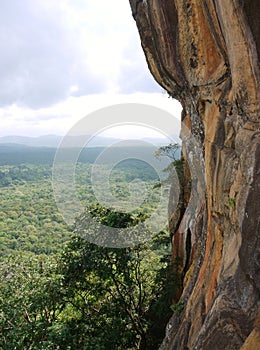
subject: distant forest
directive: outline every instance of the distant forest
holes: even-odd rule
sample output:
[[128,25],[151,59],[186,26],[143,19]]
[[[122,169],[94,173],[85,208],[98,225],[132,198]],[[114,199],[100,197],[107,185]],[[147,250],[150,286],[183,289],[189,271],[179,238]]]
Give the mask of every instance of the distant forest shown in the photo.
[[[55,155],[57,149],[49,147],[32,147],[23,145],[15,144],[0,144],[0,165],[10,165],[33,164],[45,164],[52,165]],[[79,157],[78,162],[87,163],[93,163],[103,150],[105,150],[105,147],[90,147],[82,149]],[[153,156],[153,152],[155,148],[147,146],[142,148],[142,152],[145,159],[151,159]],[[134,153],[132,147],[109,147],[114,151],[116,155],[121,148],[126,155]]]
[[[111,155],[121,152],[125,155],[125,160],[117,164],[111,173],[110,184],[113,195],[127,200],[129,193],[129,183],[138,178],[146,183],[148,194],[140,206],[130,213],[118,212],[101,206],[96,200],[91,183],[91,171],[92,165],[104,148],[88,148],[81,152],[76,168],[76,182],[77,194],[86,211],[77,217],[73,226],[66,224],[55,203],[52,186],[52,166],[56,148],[32,147],[13,145],[0,145],[0,311],[0,349],[6,350],[15,349],[21,350],[28,349],[44,350],[51,349],[73,350],[140,349],[157,349],[164,336],[165,326],[172,312],[178,313],[183,305],[173,304],[177,298],[180,281],[178,273],[178,261],[171,262],[171,251],[170,238],[166,228],[146,242],[142,242],[134,247],[118,248],[108,248],[95,245],[82,238],[82,233],[93,234],[93,229],[84,216],[89,215],[108,227],[127,228],[134,233],[138,225],[146,221],[156,209],[160,198],[160,183],[158,175],[149,163],[154,156],[154,148],[144,147],[140,152],[147,161],[131,158],[132,148],[113,148]],[[101,176],[107,164],[99,164],[98,169]]]

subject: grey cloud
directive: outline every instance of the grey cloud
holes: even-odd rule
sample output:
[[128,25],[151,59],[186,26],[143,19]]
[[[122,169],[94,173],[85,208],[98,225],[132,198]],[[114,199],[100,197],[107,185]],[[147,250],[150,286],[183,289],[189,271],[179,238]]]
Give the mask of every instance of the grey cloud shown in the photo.
[[141,66],[132,66],[121,71],[120,79],[119,80],[120,92],[128,94],[135,92],[143,92],[150,93],[157,92],[157,93],[162,91],[162,88],[155,81],[150,73],[146,71],[145,67]]
[[156,81],[155,81],[148,68],[148,66],[140,44],[139,45],[140,40],[136,33],[135,37],[133,36],[124,52],[125,63],[122,67],[120,72],[119,83],[118,81],[122,93],[145,92],[151,93],[154,92],[160,92],[162,89]]
[[87,70],[86,65],[80,56],[79,43],[77,43],[77,33],[68,31],[66,24],[58,7],[54,11],[46,11],[42,6],[43,2],[38,0],[11,0],[0,2],[0,43],[1,47],[0,64],[0,106],[16,103],[34,108],[43,107],[57,102],[71,95],[70,86],[74,85],[78,86],[77,96],[91,93],[104,92],[104,83],[95,77]]

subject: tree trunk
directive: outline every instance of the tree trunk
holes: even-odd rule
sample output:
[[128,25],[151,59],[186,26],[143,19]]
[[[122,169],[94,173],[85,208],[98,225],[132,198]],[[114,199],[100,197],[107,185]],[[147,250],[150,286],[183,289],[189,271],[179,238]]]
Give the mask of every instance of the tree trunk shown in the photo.
[[235,350],[240,349],[247,350],[260,349],[260,315],[259,310],[260,274],[259,185],[260,169],[259,88],[260,76],[259,72],[260,10],[259,0],[130,0],[133,16],[136,21],[149,68],[157,82],[173,97],[178,99],[183,105],[182,124],[183,150],[187,169],[193,166],[190,157],[191,139],[195,139],[202,153],[203,180],[199,175],[193,185],[203,202],[195,208],[193,214],[189,209],[189,202],[192,198],[187,199],[187,206],[173,235],[173,254],[177,252],[182,259],[184,275],[181,299],[184,303],[184,308],[180,315],[175,313],[169,322],[161,349],[218,350],[222,349]]

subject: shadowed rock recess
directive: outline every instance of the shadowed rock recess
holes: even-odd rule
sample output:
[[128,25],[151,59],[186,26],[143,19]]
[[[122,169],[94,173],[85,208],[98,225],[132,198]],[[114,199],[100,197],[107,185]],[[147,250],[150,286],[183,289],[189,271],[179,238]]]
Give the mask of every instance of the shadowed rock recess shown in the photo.
[[[253,350],[260,349],[260,269],[259,190],[260,164],[259,87],[260,78],[259,71],[260,11],[259,0],[130,0],[133,16],[137,25],[149,68],[155,79],[171,96],[178,99],[182,104],[183,138],[184,171],[186,178],[182,206],[178,205],[179,213],[173,213],[170,222],[170,227],[173,237],[173,258],[178,257],[182,274],[182,288],[178,311],[174,313],[169,322],[161,349],[196,350]],[[201,167],[205,175],[203,180],[199,177],[189,179],[189,168],[188,159],[191,155],[190,144],[191,134],[195,138],[202,151]],[[195,206],[195,213],[191,211],[187,205],[192,195],[188,195],[191,179],[198,193],[203,190],[202,205]]]

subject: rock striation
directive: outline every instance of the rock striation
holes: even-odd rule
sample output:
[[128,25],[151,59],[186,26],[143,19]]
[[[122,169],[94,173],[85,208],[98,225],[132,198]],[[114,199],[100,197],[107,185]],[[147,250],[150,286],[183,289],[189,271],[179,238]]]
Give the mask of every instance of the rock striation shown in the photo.
[[[179,208],[178,221],[174,220],[176,213],[171,214],[170,226],[173,236],[173,256],[179,258],[182,275],[182,287],[180,301],[183,308],[181,312],[175,312],[169,322],[161,349],[194,350],[249,350],[260,349],[260,207],[259,203],[260,193],[260,130],[259,125],[260,95],[259,85],[260,81],[259,59],[260,41],[260,8],[258,0],[130,0],[132,13],[137,25],[148,66],[156,81],[173,97],[178,99],[183,105],[182,124],[183,153],[185,161],[186,186],[182,208]],[[200,158],[196,157],[204,176],[197,176],[191,169],[195,162],[194,149],[191,139],[195,139],[200,151]],[[193,192],[188,191],[192,180]],[[189,204],[193,199],[193,205],[193,212]],[[195,199],[194,193],[200,194]]]

